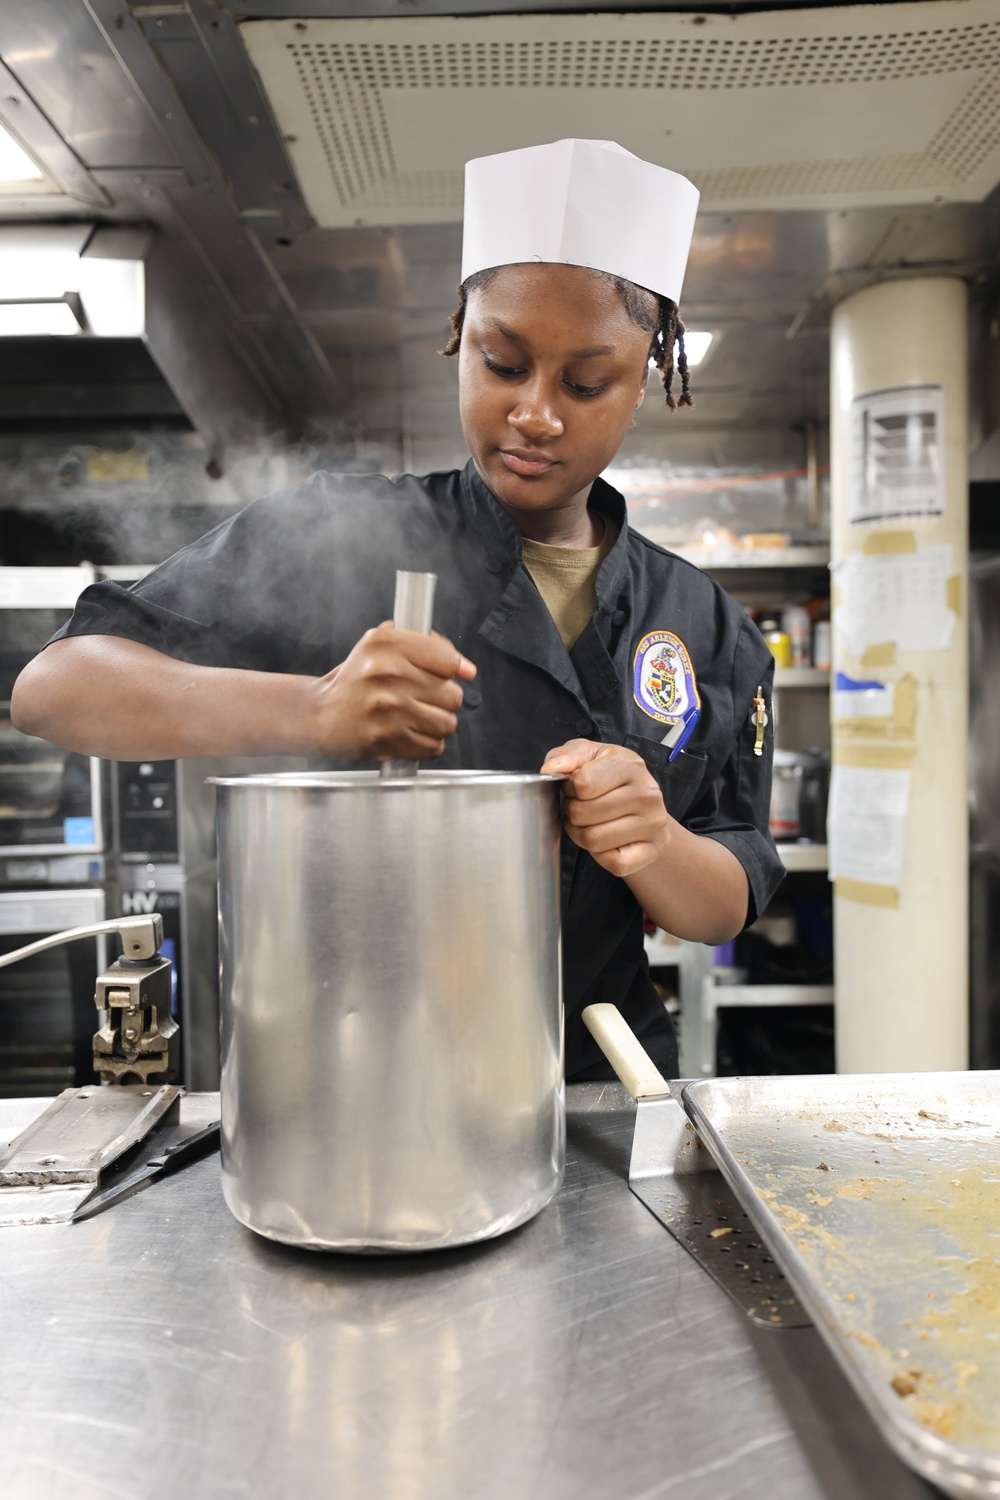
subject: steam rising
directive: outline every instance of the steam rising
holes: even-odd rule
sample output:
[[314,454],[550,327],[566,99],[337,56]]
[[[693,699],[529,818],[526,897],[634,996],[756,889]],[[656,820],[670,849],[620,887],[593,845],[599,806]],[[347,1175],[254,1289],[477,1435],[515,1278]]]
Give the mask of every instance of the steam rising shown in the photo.
[[318,470],[358,474],[393,473],[398,469],[398,455],[368,444],[359,456],[358,445],[344,435],[291,443],[279,435],[258,435],[228,457],[226,473],[220,473],[198,433],[166,430],[140,431],[117,428],[77,435],[47,433],[0,437],[0,516],[7,513],[0,544],[0,565],[92,563],[96,565],[158,564],[254,500],[289,488]]

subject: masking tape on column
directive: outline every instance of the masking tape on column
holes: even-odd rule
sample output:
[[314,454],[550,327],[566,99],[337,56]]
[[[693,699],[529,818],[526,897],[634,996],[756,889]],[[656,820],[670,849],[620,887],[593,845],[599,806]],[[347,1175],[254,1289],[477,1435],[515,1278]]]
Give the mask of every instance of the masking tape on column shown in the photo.
[[862,550],[865,556],[870,556],[914,553],[918,550],[916,535],[912,530],[901,530],[899,531],[880,531],[869,534],[865,539]]
[[866,670],[892,666],[896,663],[897,646],[895,642],[885,642],[868,646],[860,658],[862,668]]
[[906,674],[893,685],[893,715],[875,717],[835,718],[836,736],[848,739],[885,739],[914,741],[916,734],[917,706],[917,683],[913,674]]
[[962,617],[962,578],[958,575],[953,575],[947,579],[946,588],[946,605],[960,620]]
[[834,882],[835,895],[840,898],[878,907],[894,909],[899,907],[899,891],[893,887],[862,881],[849,877],[838,877]]
[[911,766],[918,749],[913,745],[873,742],[854,742],[842,743],[838,736],[839,725],[834,724],[834,744],[832,760],[835,765],[858,767],[872,769],[906,769]]

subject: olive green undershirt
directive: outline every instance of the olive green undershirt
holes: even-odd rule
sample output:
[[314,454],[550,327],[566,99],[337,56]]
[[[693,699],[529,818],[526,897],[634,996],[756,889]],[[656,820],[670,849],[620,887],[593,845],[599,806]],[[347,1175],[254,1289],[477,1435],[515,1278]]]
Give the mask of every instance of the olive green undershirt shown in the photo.
[[604,535],[599,546],[587,548],[569,548],[549,545],[526,538],[522,538],[522,555],[524,563],[553,619],[566,648],[571,649],[594,613],[596,606],[596,576],[601,564],[611,551],[618,534],[616,527],[606,519]]

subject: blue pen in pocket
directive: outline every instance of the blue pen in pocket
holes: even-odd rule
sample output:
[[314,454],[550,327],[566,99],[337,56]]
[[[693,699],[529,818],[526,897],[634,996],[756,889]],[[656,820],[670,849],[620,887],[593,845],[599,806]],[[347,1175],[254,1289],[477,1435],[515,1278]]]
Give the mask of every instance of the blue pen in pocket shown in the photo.
[[663,739],[662,743],[670,748],[669,763],[673,762],[680,754],[690,739],[698,722],[700,715],[700,708],[693,704],[672,727],[668,734]]

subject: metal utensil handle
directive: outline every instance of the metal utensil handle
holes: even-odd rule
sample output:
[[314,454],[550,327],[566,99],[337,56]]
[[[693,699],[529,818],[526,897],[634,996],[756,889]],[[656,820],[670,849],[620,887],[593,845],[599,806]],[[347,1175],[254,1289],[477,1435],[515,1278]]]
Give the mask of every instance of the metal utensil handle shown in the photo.
[[[434,596],[437,574],[397,571],[395,592],[393,622],[395,628],[425,634],[431,632]],[[383,780],[417,776],[417,761],[401,758],[383,760],[380,773]]]
[[624,1085],[635,1100],[667,1097],[671,1093],[669,1082],[662,1076],[625,1019],[613,1004],[599,1003],[586,1007],[582,1013],[582,1019]]
[[4,967],[70,941],[106,934],[117,934],[121,940],[125,959],[146,960],[154,957],[163,942],[162,915],[155,913],[147,916],[113,919],[61,931],[0,956],[0,967]]

